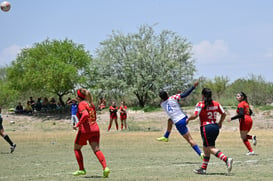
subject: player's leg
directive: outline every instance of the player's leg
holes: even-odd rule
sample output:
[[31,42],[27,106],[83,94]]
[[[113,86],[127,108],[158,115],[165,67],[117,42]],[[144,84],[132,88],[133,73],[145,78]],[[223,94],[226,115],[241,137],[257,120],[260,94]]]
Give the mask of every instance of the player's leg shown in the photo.
[[107,166],[105,157],[103,153],[101,151],[99,147],[99,141],[100,137],[99,132],[95,132],[89,141],[91,147],[94,153],[101,164],[103,169],[103,175],[104,177],[108,177],[110,172],[110,170]]
[[[84,168],[83,156],[81,150],[81,149],[83,145],[81,145],[74,143],[74,151],[77,162],[78,162],[79,170],[75,171],[73,174],[74,176],[85,175],[86,173],[86,172]],[[78,135],[77,136],[78,138]]]
[[10,148],[11,151],[9,152],[13,153],[16,147],[16,144],[12,142],[12,141],[8,135],[4,132],[4,129],[1,122],[0,128],[1,126],[0,130],[0,134],[4,139],[8,144],[9,142]]
[[157,138],[158,141],[161,141],[168,142],[170,133],[171,133],[172,128],[173,124],[172,120],[170,119],[168,119],[167,125],[167,129],[164,135],[164,136]]
[[112,124],[113,120],[114,119],[110,118],[108,129],[108,131],[110,131]]

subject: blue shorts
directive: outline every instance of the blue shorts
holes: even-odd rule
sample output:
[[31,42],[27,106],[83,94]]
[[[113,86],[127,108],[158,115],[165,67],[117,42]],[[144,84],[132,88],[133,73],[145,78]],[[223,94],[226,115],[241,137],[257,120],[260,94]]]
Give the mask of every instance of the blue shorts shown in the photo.
[[182,136],[186,134],[187,133],[188,133],[187,123],[186,120],[187,120],[187,116],[185,117],[176,123],[175,124],[176,127],[179,132]]

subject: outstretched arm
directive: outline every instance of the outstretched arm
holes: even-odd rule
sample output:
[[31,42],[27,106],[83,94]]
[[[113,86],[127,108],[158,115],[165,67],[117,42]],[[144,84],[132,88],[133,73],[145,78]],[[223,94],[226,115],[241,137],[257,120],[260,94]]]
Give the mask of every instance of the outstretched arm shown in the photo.
[[196,81],[192,87],[186,91],[181,94],[180,93],[181,98],[187,97],[198,85],[198,81]]

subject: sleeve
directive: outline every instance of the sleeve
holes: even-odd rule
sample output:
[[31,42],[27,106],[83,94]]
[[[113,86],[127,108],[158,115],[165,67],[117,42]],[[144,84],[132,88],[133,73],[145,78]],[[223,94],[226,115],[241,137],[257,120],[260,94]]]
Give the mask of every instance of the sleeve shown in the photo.
[[194,112],[195,115],[199,115],[202,109],[202,105],[200,102],[198,104],[197,102]]
[[240,119],[244,117],[244,108],[239,108],[239,113],[236,115],[232,117],[231,116],[231,120]]
[[180,94],[181,98],[187,97],[195,88],[193,85],[191,88],[184,92]]
[[78,127],[84,122],[85,122],[86,119],[88,119],[88,112],[86,108],[86,104],[82,101],[78,106],[78,112],[80,116],[79,121],[76,126],[77,127]]

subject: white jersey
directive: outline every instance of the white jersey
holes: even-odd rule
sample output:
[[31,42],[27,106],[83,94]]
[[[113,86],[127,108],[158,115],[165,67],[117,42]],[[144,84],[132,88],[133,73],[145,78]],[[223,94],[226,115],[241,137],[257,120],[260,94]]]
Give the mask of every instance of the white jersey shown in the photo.
[[161,107],[165,110],[168,115],[172,120],[174,124],[176,123],[185,117],[186,117],[186,115],[182,110],[178,102],[179,101],[181,97],[180,94],[176,94],[176,95],[171,96],[166,100],[162,102],[161,103]]

